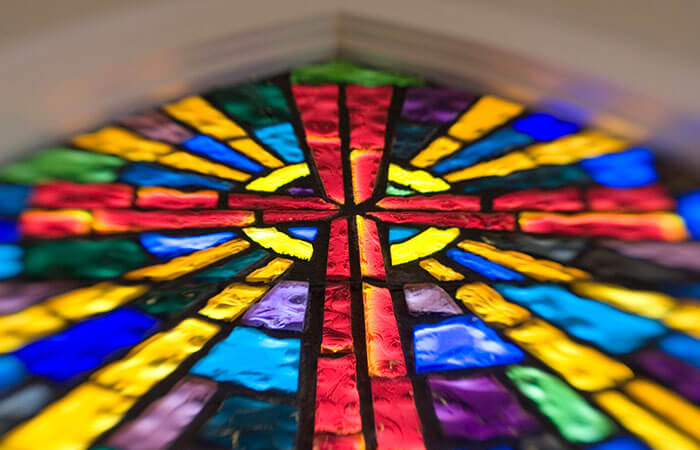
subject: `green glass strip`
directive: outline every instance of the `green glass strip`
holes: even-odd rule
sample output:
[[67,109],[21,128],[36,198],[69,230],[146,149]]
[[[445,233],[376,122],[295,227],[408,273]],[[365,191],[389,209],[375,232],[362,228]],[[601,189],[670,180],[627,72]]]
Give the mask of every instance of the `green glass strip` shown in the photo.
[[314,85],[332,83],[342,83],[355,84],[369,87],[373,87],[387,85],[393,85],[401,87],[412,86],[419,86],[425,84],[424,80],[414,76],[400,74],[395,72],[365,68],[356,65],[346,61],[336,61],[328,63],[308,66],[295,69],[291,72],[291,82],[297,84],[310,84]]
[[94,241],[83,240],[67,241],[47,241],[27,247],[24,260],[25,268],[25,275],[43,277],[109,278],[119,276],[128,271],[144,265],[148,257],[143,249],[133,241],[114,239]]
[[266,256],[268,252],[258,249],[249,253],[232,259],[224,264],[207,270],[200,273],[195,276],[195,281],[218,282],[226,281],[242,272],[247,267],[257,262]]
[[557,377],[533,367],[523,366],[513,366],[506,369],[506,374],[515,384],[522,393],[535,403],[542,413],[550,419],[559,430],[564,438],[571,442],[582,443],[591,443],[605,439],[617,431],[615,424],[603,414],[589,405],[584,398]]
[[64,148],[53,148],[41,152],[25,160],[10,165],[0,170],[0,179],[11,183],[34,184],[44,183],[55,179],[71,181],[79,183],[104,183],[114,181],[118,175],[118,169],[126,163],[118,157]]
[[392,184],[388,184],[386,189],[386,193],[387,195],[398,196],[408,196],[416,194],[416,192],[410,189],[405,189],[397,187]]
[[285,97],[280,88],[271,84],[263,83],[245,83],[237,86],[216,91],[210,95],[228,113],[256,127],[270,125],[289,120],[290,114]]

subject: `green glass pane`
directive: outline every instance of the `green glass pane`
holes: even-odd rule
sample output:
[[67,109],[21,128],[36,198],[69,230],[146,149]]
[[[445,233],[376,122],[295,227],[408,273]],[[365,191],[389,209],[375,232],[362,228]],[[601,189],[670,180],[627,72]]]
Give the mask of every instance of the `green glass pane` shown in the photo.
[[414,76],[404,75],[389,71],[371,69],[361,67],[349,62],[343,61],[329,62],[331,63],[307,66],[295,69],[291,73],[291,79],[292,83],[314,84],[312,85],[331,83],[346,83],[372,87],[387,85],[395,85],[400,87],[424,85],[424,80]]

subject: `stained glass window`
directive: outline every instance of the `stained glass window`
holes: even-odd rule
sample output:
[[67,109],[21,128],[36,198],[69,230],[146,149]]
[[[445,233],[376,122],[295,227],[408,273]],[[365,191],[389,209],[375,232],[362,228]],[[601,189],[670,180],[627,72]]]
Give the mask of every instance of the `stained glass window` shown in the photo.
[[323,449],[532,449],[587,448],[599,450],[700,448],[700,245],[700,193],[668,190],[656,170],[653,152],[628,140],[542,112],[503,97],[438,87],[416,77],[338,62],[300,68],[270,79],[239,84],[180,99],[77,136],[0,169],[0,447],[14,449],[308,448]]

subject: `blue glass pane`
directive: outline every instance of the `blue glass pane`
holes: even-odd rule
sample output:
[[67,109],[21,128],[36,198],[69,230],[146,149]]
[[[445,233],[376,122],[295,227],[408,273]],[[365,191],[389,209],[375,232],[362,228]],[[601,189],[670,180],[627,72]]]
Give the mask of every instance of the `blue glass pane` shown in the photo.
[[696,367],[700,368],[700,340],[684,334],[673,334],[659,341],[658,345],[662,350],[678,358],[683,360]]
[[261,128],[255,130],[256,137],[265,145],[276,152],[288,163],[298,163],[304,161],[304,155],[302,150],[299,146],[295,132],[291,123],[280,123],[282,124],[273,125]]
[[492,280],[517,281],[524,281],[525,277],[519,273],[509,269],[499,264],[490,261],[480,256],[457,249],[451,249],[447,251],[447,256],[459,264],[483,276]]
[[195,174],[183,173],[170,170],[154,165],[142,163],[135,163],[126,167],[119,177],[119,181],[136,185],[141,186],[188,187],[197,187],[221,190],[230,190],[234,184],[229,182]]
[[208,136],[202,135],[197,135],[183,142],[183,146],[195,153],[205,156],[213,160],[221,162],[245,171],[257,173],[265,169],[261,165],[253,161],[224,144],[219,142]]
[[620,188],[630,188],[644,186],[655,182],[659,179],[654,164],[654,156],[648,149],[639,147],[630,149],[623,152],[607,154],[583,160],[579,163],[595,182],[609,187]]
[[0,184],[0,216],[15,216],[21,213],[27,206],[27,201],[31,192],[30,186],[6,184]]
[[290,227],[288,230],[295,236],[310,241],[314,241],[317,235],[318,231],[317,227]]
[[393,243],[405,240],[417,234],[419,230],[415,228],[399,227],[395,227],[393,226],[389,228],[389,242]]
[[547,141],[556,139],[579,131],[580,127],[575,123],[559,119],[549,114],[543,113],[534,113],[517,120],[513,124],[513,128],[518,131],[527,134],[537,141]]
[[159,258],[164,259],[169,259],[178,256],[185,255],[197,250],[201,250],[209,248],[233,238],[236,234],[232,232],[222,232],[195,236],[168,236],[157,233],[145,233],[140,235],[139,239],[144,248]]

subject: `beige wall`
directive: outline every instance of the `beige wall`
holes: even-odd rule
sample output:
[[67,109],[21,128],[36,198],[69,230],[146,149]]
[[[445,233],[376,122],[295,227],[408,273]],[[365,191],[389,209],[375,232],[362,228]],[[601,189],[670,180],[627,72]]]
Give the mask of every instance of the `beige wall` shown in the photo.
[[[445,64],[468,66],[476,53],[481,53],[471,65],[489,62],[481,72],[472,67],[474,77],[489,77],[483,71],[493,70],[494,78],[509,73],[513,83],[530,78],[535,86],[557,86],[552,92],[595,105],[597,98],[639,98],[639,103],[619,102],[643,128],[658,122],[665,131],[680,137],[679,146],[686,155],[693,153],[695,122],[700,112],[700,31],[700,3],[695,0],[430,0],[310,0],[297,2],[273,0],[238,1],[224,0],[76,0],[48,1],[0,0],[0,98],[0,132],[4,136],[0,159],[40,146],[85,127],[91,127],[116,114],[155,103],[189,90],[228,79],[235,79],[330,55],[335,45],[334,11],[341,10],[365,17],[411,27],[464,42],[464,53],[456,49]],[[360,45],[370,54],[381,45],[367,41]],[[349,41],[367,39],[367,35],[344,36]],[[402,51],[409,55],[412,49],[405,45]],[[385,53],[377,63],[391,59]],[[305,20],[301,26],[292,22]]]

